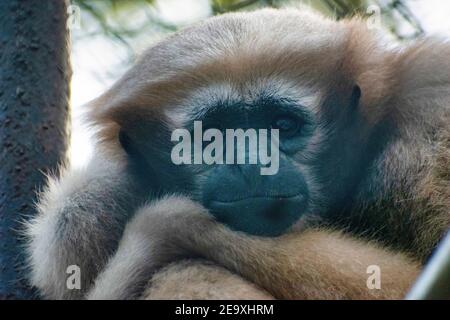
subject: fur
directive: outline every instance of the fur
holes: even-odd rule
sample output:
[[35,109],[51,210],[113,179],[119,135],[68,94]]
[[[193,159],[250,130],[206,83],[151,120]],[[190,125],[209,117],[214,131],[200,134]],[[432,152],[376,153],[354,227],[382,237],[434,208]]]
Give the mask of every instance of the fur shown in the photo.
[[[65,171],[59,179],[51,179],[38,204],[38,216],[29,223],[27,232],[32,282],[46,298],[126,299],[143,297],[150,298],[237,298],[332,299],[397,299],[403,297],[419,272],[423,263],[450,225],[450,59],[450,44],[444,40],[426,39],[400,46],[368,30],[364,21],[358,18],[336,22],[307,10],[264,10],[248,13],[235,13],[213,18],[178,32],[149,49],[129,72],[110,89],[91,104],[90,121],[99,128],[97,153],[103,155],[83,172]],[[355,165],[364,165],[364,177],[353,188],[347,205],[315,222],[299,222],[292,232],[278,238],[258,238],[231,231],[214,221],[201,206],[179,195],[158,200],[140,176],[133,175],[131,162],[120,141],[120,134],[125,133],[136,143],[145,156],[165,152],[160,133],[175,127],[194,97],[243,96],[252,99],[252,95],[269,84],[287,93],[302,89],[299,97],[318,105],[326,102],[334,109],[348,99],[356,84],[363,92],[357,109],[362,121],[357,137],[345,137],[366,147]],[[69,291],[64,287],[68,263],[82,266],[83,284],[81,291]],[[313,154],[322,143],[337,151],[351,147],[351,143],[335,145],[327,140],[334,130],[321,129],[307,149]],[[368,290],[366,267],[377,264],[382,269],[382,290]],[[340,185],[340,165],[349,159],[335,157],[331,167],[333,184]],[[330,191],[318,184],[315,193],[324,204]],[[202,256],[210,262],[193,260],[173,261]],[[349,110],[333,110],[340,118]]]

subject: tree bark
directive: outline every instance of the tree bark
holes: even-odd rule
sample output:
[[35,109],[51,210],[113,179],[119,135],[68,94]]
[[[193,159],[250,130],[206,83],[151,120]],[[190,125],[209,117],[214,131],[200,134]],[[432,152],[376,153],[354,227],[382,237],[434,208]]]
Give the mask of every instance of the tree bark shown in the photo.
[[67,19],[67,3],[61,0],[0,0],[0,7],[0,299],[24,299],[33,297],[32,291],[27,285],[23,250],[18,232],[21,228],[20,220],[28,218],[35,213],[36,192],[45,182],[45,173],[56,171],[58,163],[65,160],[68,143],[69,115],[69,81],[71,73],[69,64],[66,23]]

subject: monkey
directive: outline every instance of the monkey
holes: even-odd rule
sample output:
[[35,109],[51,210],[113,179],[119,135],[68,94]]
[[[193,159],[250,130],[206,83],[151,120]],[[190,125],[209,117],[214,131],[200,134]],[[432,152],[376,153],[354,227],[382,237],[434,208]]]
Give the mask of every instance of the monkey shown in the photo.
[[[450,225],[450,44],[447,40],[430,38],[399,44],[378,31],[370,30],[363,19],[353,18],[336,21],[311,10],[304,9],[268,9],[226,14],[208,19],[179,31],[151,47],[122,78],[90,105],[89,119],[97,131],[96,151],[90,163],[83,169],[64,169],[59,178],[52,177],[40,196],[37,215],[27,223],[25,230],[31,282],[44,298],[61,299],[401,299]],[[275,129],[279,132],[279,171],[273,175],[260,175],[260,165],[195,164],[175,165],[171,158],[174,143],[170,137],[175,129],[183,128],[191,132],[195,121],[202,121],[205,128],[232,129],[242,128]],[[68,265],[77,265],[81,271],[80,290],[68,290],[66,283]],[[372,265],[378,267],[382,275],[381,288],[369,289],[367,272]]]

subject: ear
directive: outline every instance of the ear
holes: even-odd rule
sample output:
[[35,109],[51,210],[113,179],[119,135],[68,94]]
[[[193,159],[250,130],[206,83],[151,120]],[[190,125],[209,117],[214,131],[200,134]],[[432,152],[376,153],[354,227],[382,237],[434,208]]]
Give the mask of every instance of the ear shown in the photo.
[[144,158],[148,163],[153,163],[167,160],[166,158],[168,155],[170,161],[171,140],[170,142],[171,131],[168,124],[159,112],[152,112],[143,108],[139,108],[128,107],[122,109],[114,116],[116,121],[120,127],[118,137],[120,144],[125,151],[131,158],[140,157]]
[[119,129],[117,138],[122,148],[127,154],[130,163],[137,172],[140,177],[145,179],[156,188],[164,190],[166,188],[172,192],[180,192],[190,183],[188,178],[189,176],[185,168],[180,166],[176,166],[171,160],[171,152],[173,145],[171,141],[171,129],[168,123],[159,112],[149,111],[148,108],[143,109],[130,107],[121,109],[121,114],[116,114],[115,117],[119,125]]
[[403,104],[407,105],[412,104],[417,107],[424,108],[432,108],[438,105],[446,105],[447,109],[450,104],[450,42],[440,41],[431,39],[418,42],[406,49],[399,55],[394,76],[397,81],[397,86],[394,93],[395,99],[399,105]]
[[144,157],[140,150],[139,146],[130,137],[127,133],[126,131],[121,128],[119,131],[118,139],[121,146],[124,150],[131,158],[135,158],[140,160],[140,161],[144,160]]
[[350,106],[351,110],[354,110],[358,108],[360,101],[362,93],[361,88],[356,83],[353,88],[350,100]]

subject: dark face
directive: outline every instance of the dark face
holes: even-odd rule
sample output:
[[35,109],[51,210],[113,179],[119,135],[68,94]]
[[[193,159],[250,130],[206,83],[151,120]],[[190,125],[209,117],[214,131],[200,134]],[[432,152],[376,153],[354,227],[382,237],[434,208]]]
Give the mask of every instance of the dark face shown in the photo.
[[[194,163],[195,141],[189,146],[191,164],[174,164],[170,154],[177,142],[168,143],[172,131],[156,122],[151,126],[154,133],[145,132],[139,133],[134,127],[135,137],[121,136],[122,146],[136,159],[142,158],[140,167],[147,167],[145,179],[152,182],[151,190],[158,190],[162,193],[183,193],[202,203],[217,219],[235,230],[262,236],[278,236],[295,224],[303,216],[310,213],[319,214],[345,206],[352,188],[357,182],[361,169],[359,156],[365,152],[360,149],[358,116],[351,105],[357,103],[360,93],[358,87],[348,105],[343,107],[336,104],[333,97],[323,103],[319,112],[288,99],[272,98],[259,98],[250,103],[236,102],[220,102],[208,107],[203,105],[197,109],[193,108],[184,119],[183,130],[194,139],[195,134],[194,123],[200,120],[202,124],[202,135],[210,129],[214,129],[226,136],[227,129],[256,130],[267,129],[267,152],[272,153],[270,129],[277,129],[279,134],[278,147],[279,152],[275,171],[267,175],[262,174],[261,169],[270,165],[257,159],[257,163],[249,164],[252,153],[248,139],[243,150],[234,145],[233,164]],[[201,152],[207,149],[215,137],[196,145]],[[227,159],[229,149],[225,145],[227,141],[223,140],[224,148],[211,154],[223,153],[223,162]],[[144,158],[139,156],[142,145],[147,145]],[[237,163],[237,153],[244,159],[244,163]],[[145,138],[150,134],[154,139]]]
[[[201,112],[193,112],[185,128],[192,129],[189,123],[198,120],[202,120],[204,132],[207,128],[232,129],[279,129],[279,163],[277,172],[271,175],[261,175],[261,164],[237,164],[193,165],[189,166],[194,173],[194,199],[201,202],[217,219],[233,229],[260,236],[277,236],[282,234],[304,216],[310,214],[328,216],[340,211],[348,205],[354,192],[373,155],[374,150],[364,147],[367,142],[362,133],[366,125],[359,115],[358,106],[361,94],[360,87],[356,86],[339,100],[336,95],[330,94],[322,100],[319,107],[307,106],[286,98],[258,98],[249,103],[221,103]],[[245,159],[250,158],[249,148],[245,148]]]
[[[278,129],[279,138],[278,157],[272,159],[275,163],[263,165],[259,160],[250,165],[251,149],[249,140],[247,140],[244,150],[238,148],[235,140],[234,164],[198,164],[189,166],[196,177],[194,181],[195,188],[194,199],[200,202],[219,220],[233,229],[256,235],[269,236],[276,236],[281,234],[294,224],[307,210],[310,198],[310,193],[304,174],[296,162],[295,156],[306,146],[314,130],[314,120],[310,112],[290,101],[262,98],[249,105],[243,103],[219,104],[208,110],[197,113],[193,112],[186,126],[194,137],[192,125],[193,121],[202,121],[204,132],[212,128],[221,130],[225,139],[227,129],[254,129],[257,134],[261,133],[260,129],[267,129],[267,151],[272,152],[270,145],[270,130]],[[269,175],[262,174],[261,167],[277,166]],[[245,163],[237,164],[237,152],[245,159]],[[227,150],[225,146],[223,150],[225,163]],[[210,142],[203,142],[203,150]],[[262,145],[258,145],[258,152]]]

